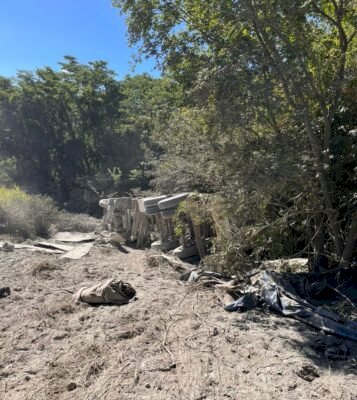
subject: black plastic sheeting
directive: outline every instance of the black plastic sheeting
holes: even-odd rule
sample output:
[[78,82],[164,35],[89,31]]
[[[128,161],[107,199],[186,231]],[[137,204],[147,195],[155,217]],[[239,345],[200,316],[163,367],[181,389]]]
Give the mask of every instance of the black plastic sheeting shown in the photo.
[[330,311],[325,307],[347,301],[352,307],[357,307],[357,269],[346,269],[318,274],[280,274],[273,271],[264,271],[251,287],[247,293],[234,302],[224,307],[228,311],[245,311],[256,307],[264,303],[274,310],[283,315],[294,318],[324,332],[348,339],[357,341],[357,322],[343,318],[334,312]]

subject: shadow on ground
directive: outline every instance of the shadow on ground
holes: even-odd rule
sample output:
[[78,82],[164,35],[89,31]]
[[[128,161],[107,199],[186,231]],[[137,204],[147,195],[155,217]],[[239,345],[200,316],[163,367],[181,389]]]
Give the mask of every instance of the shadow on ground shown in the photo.
[[[284,348],[281,348],[282,352],[287,346],[303,355],[306,359],[311,361],[316,367],[333,371],[340,371],[357,375],[357,342],[352,341],[326,334],[313,328],[308,325],[294,319],[282,316],[265,308],[260,308],[241,314],[242,319],[237,324],[241,330],[250,330],[258,327],[266,329],[267,333],[271,339],[276,338],[282,339],[281,343],[284,343]],[[287,330],[293,334],[285,334]],[[242,325],[242,320],[247,323]]]

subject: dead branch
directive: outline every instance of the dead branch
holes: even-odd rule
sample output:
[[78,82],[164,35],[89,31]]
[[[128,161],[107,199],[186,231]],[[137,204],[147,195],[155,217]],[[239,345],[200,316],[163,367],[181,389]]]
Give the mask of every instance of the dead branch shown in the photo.
[[170,265],[177,271],[183,273],[181,272],[186,272],[192,269],[191,265],[178,260],[172,257],[167,256],[163,254],[154,254],[149,256],[148,257],[148,261],[149,263],[155,260],[158,261],[162,260],[167,262]]

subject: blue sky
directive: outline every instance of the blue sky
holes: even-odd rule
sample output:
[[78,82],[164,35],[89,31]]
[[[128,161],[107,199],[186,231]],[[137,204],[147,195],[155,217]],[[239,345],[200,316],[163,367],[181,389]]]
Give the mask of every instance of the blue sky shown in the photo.
[[110,68],[117,72],[120,79],[129,74],[147,72],[158,77],[158,72],[154,70],[155,63],[150,60],[138,65],[133,73],[131,67],[133,50],[128,47],[126,33],[125,18],[119,14],[119,10],[111,7],[111,0],[0,0],[0,75],[7,76],[14,76],[17,70],[32,70],[47,65],[57,69],[57,62],[62,60],[64,55],[74,55],[81,63],[101,59],[107,61]]

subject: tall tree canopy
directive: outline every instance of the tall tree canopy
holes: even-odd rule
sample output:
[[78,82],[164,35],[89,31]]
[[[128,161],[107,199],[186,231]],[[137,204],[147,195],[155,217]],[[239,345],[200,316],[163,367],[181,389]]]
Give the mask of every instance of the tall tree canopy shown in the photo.
[[51,195],[60,203],[73,210],[83,210],[85,203],[91,203],[89,210],[98,207],[98,197],[115,192],[125,193],[136,187],[148,188],[147,171],[151,169],[147,159],[153,158],[156,150],[151,146],[150,137],[157,121],[164,118],[179,98],[179,92],[169,80],[151,78],[148,74],[125,78],[122,82],[117,80],[113,71],[109,69],[104,61],[96,61],[81,65],[73,56],[66,56],[58,72],[48,67],[38,69],[34,72],[20,72],[14,79],[0,78],[0,184],[15,182],[33,192],[38,192]]
[[[288,197],[299,199],[299,208],[306,209],[303,220],[307,218],[312,231],[309,235],[316,253],[333,251],[342,264],[349,263],[357,236],[356,190],[356,68],[357,47],[356,40],[356,0],[230,0],[226,1],[180,0],[113,0],[115,4],[126,14],[131,44],[140,44],[142,55],[155,56],[165,72],[181,83],[186,90],[190,104],[210,110],[216,124],[207,136],[219,148],[216,154],[226,166],[228,186],[238,177],[232,191],[244,190],[251,199],[259,190],[258,183],[262,181],[274,183],[276,178],[289,185],[279,185],[272,196],[270,188],[265,185],[264,195],[272,199]],[[242,158],[251,163],[249,167],[242,165]],[[283,151],[274,147],[284,145]],[[286,169],[291,157],[291,166]]]

